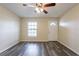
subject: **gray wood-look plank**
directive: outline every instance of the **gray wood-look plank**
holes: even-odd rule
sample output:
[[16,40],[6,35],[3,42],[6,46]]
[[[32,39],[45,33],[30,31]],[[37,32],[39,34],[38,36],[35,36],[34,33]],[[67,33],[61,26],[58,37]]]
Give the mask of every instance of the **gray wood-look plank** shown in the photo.
[[1,53],[0,52],[0,56],[78,56],[78,55],[69,49],[67,48],[63,45],[56,41],[52,41],[54,42],[21,42],[17,44],[9,49]]

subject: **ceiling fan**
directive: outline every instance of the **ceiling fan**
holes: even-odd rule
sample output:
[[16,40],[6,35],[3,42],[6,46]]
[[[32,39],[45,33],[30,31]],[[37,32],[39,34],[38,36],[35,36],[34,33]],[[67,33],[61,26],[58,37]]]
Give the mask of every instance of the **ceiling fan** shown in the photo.
[[23,6],[32,7],[36,9],[34,10],[38,13],[43,12],[46,14],[48,14],[48,11],[46,9],[49,7],[55,6],[57,4],[55,3],[35,3],[35,5],[25,4],[23,4]]

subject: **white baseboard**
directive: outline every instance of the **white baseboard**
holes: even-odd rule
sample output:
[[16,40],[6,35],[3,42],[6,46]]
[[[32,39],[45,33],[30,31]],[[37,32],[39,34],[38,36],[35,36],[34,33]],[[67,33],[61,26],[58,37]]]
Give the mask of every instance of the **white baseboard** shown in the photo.
[[73,49],[68,46],[62,42],[61,41],[57,41],[68,48],[74,52],[79,55],[79,53],[77,52]]
[[28,42],[44,42],[55,41],[59,41],[57,40],[31,40],[33,41],[29,40],[21,40],[22,43],[22,41],[25,42],[23,41]]
[[22,41],[25,42],[49,42],[46,40],[31,40],[33,41],[29,40],[21,40],[22,43]]
[[1,54],[3,52],[15,45],[19,43],[19,42],[14,43],[16,44],[11,45],[8,47],[0,51]]
[[59,41],[57,40],[48,40],[52,42],[53,41]]

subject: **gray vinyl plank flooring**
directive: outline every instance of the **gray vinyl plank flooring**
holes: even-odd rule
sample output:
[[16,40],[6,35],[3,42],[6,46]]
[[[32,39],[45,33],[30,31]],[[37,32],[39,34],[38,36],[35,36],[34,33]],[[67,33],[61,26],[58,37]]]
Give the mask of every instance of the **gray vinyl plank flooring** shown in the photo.
[[0,52],[0,56],[78,56],[78,55],[63,45],[56,41],[52,42],[21,42],[17,44],[9,49],[1,53]]

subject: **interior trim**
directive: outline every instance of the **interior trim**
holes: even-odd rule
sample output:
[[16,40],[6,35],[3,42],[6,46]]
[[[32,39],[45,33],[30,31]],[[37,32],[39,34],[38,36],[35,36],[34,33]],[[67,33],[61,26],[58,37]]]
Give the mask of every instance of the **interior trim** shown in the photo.
[[76,51],[71,48],[62,42],[58,41],[60,43],[69,49],[75,53],[79,55]]

